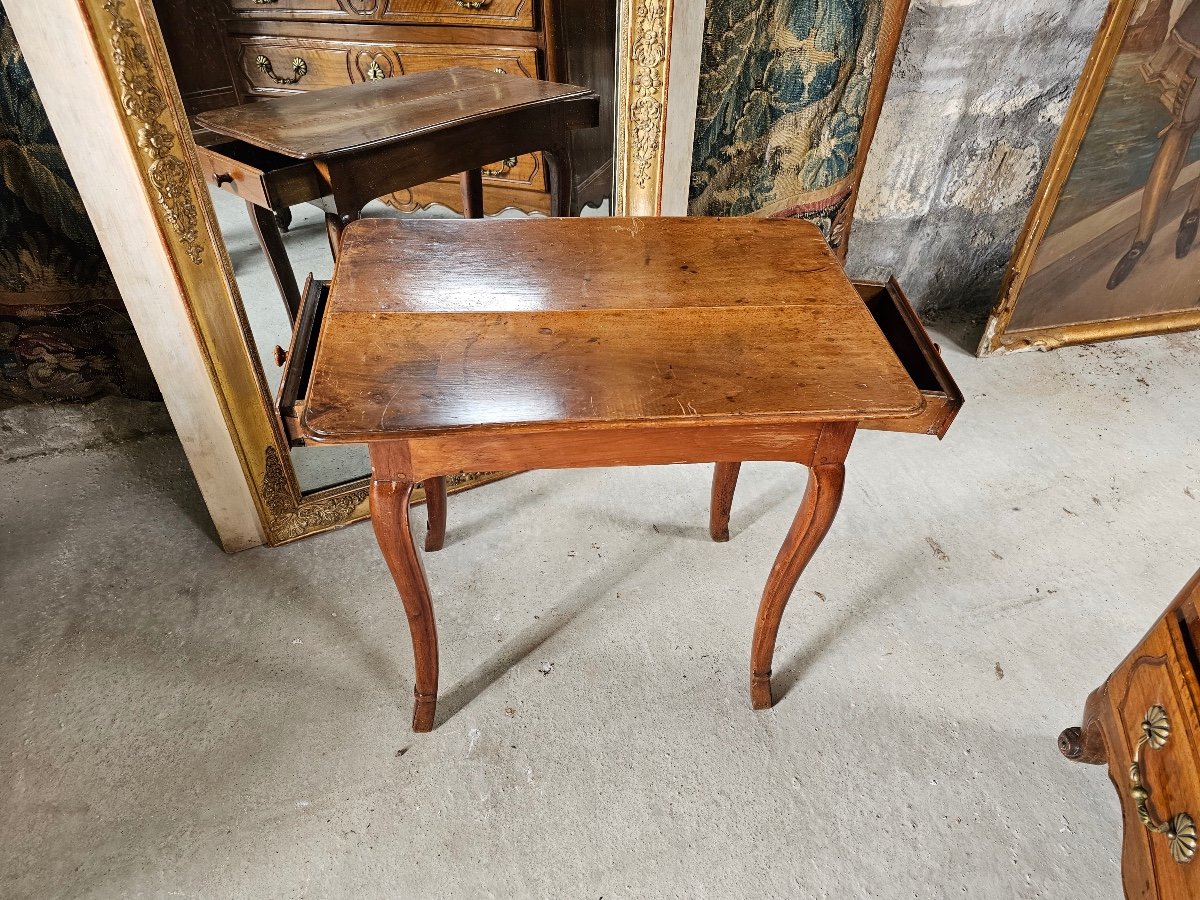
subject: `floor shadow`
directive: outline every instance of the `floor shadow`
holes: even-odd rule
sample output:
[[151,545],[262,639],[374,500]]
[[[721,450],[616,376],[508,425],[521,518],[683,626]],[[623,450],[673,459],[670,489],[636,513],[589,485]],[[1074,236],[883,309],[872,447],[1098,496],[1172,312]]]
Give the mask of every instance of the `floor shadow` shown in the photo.
[[[743,464],[730,518],[731,540],[750,528],[780,506],[794,501],[798,509],[808,472],[805,467],[797,465],[798,481],[794,492],[790,484],[785,491],[777,487],[758,490],[748,501],[744,497],[751,492],[748,483],[755,479],[753,463]],[[708,528],[708,490],[704,494],[705,504],[698,512],[697,521],[691,523],[669,522],[627,515],[605,515],[605,520],[626,529],[640,532],[651,528],[656,534],[699,543],[712,543]],[[593,510],[598,516],[603,514]]]
[[439,697],[435,728],[451,719],[518,663],[527,658],[596,602],[611,596],[618,584],[632,576],[655,558],[658,552],[657,545],[642,543],[633,555],[616,559],[604,574],[589,578],[586,584],[540,615],[538,619],[500,647],[474,669]]

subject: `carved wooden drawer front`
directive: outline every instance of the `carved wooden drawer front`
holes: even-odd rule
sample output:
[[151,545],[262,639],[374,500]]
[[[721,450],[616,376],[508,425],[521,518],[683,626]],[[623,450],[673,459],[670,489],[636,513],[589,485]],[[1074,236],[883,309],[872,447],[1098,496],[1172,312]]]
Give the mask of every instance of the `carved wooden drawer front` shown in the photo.
[[534,29],[535,23],[533,0],[232,0],[232,7],[236,14],[257,18],[278,16],[281,12],[291,19],[354,20],[406,24],[502,27],[500,28]]
[[251,93],[266,96],[337,87],[350,83],[351,50],[346,46],[333,43],[291,38],[245,38],[238,41],[236,52],[236,66],[248,83]]
[[415,23],[446,24],[532,29],[534,25],[533,0],[382,0],[386,4],[381,19],[388,21]]
[[363,14],[356,11],[378,4],[378,0],[341,0],[264,0],[230,0],[233,11],[240,14],[252,14],[276,16],[282,13],[290,17],[319,16],[323,18],[357,17]]
[[1109,681],[1113,727],[1105,733],[1110,775],[1121,796],[1124,819],[1124,868],[1127,896],[1132,899],[1200,897],[1200,860],[1195,859],[1197,824],[1200,820],[1200,722],[1197,718],[1196,678],[1188,634],[1177,611],[1172,608]]

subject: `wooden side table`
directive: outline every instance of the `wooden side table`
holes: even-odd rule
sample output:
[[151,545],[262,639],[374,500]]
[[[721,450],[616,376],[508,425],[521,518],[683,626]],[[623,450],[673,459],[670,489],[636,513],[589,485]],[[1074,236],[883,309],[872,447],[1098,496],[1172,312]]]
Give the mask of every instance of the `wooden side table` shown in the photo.
[[255,231],[294,322],[301,295],[275,220],[293,205],[308,202],[324,209],[331,247],[336,257],[342,229],[374,198],[461,172],[465,217],[478,219],[483,214],[482,167],[499,160],[541,150],[551,183],[552,216],[568,216],[572,208],[572,180],[569,138],[572,130],[595,127],[599,120],[599,96],[589,89],[462,67],[391,78],[207,112],[196,117],[197,124],[235,140],[196,149],[207,182],[246,200]]
[[431,498],[426,550],[440,549],[445,533],[444,475],[466,471],[710,462],[727,464],[716,484],[715,534],[724,537],[732,494],[728,466],[747,460],[787,460],[810,467],[808,488],[764,589],[752,643],[751,696],[755,709],[772,705],[770,678],[776,632],[793,587],[833,520],[842,495],[845,458],[858,427],[943,434],[963,400],[908,303],[893,286],[852,286],[814,225],[796,219],[598,218],[462,221],[361,220],[346,230],[331,289],[312,284],[289,355],[279,407],[294,437],[316,443],[368,443],[372,463],[371,518],[408,615],[416,664],[414,731],[432,729],[437,692],[438,650],[433,605],[408,518],[413,486],[423,482]]

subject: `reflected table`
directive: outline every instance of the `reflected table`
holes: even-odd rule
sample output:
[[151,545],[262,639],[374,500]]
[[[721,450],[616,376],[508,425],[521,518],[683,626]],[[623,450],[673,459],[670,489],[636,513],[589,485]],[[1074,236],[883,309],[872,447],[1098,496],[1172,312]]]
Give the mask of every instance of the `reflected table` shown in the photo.
[[293,321],[301,296],[275,220],[293,205],[310,202],[324,209],[331,248],[336,258],[342,229],[373,199],[461,172],[464,213],[469,219],[482,217],[482,167],[496,161],[541,150],[550,178],[552,215],[565,216],[571,213],[573,182],[568,138],[574,129],[595,127],[599,121],[599,96],[589,89],[477,69],[459,67],[390,78],[206,112],[195,117],[199,125],[233,140],[196,149],[207,183],[244,199],[254,228]]
[[515,220],[361,220],[346,227],[331,288],[316,283],[307,295],[284,378],[299,387],[281,411],[305,442],[368,444],[372,467],[371,512],[376,534],[408,615],[416,665],[414,731],[429,731],[434,723],[438,678],[438,643],[430,591],[410,526],[409,503],[416,485],[424,482],[430,503],[426,551],[442,547],[446,520],[444,477],[461,471],[506,470],[715,462],[711,535],[725,540],[739,464],[745,460],[787,460],[810,467],[806,492],[763,590],[751,643],[751,701],[758,710],[772,705],[771,665],[781,615],[798,578],[829,528],[841,500],[846,456],[858,427],[943,435],[963,399],[898,287],[852,285],[815,227],[798,219],[596,218]]

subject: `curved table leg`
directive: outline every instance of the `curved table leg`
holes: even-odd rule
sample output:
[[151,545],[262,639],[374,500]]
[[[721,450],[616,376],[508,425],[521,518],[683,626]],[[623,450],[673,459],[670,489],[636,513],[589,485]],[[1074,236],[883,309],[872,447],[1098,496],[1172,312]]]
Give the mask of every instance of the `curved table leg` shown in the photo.
[[428,552],[440,550],[444,545],[447,520],[447,491],[446,480],[443,475],[423,481],[423,485],[425,492],[428,522],[428,526],[424,549]]
[[772,661],[781,619],[786,605],[800,576],[828,531],[839,507],[844,487],[844,463],[855,429],[855,423],[833,423],[824,427],[811,465],[806,489],[800,508],[771,570],[762,596],[754,630],[751,658],[751,701],[754,709],[769,709],[773,704],[771,685]]
[[370,499],[372,520],[379,546],[393,576],[408,618],[415,659],[415,703],[412,728],[416,732],[432,731],[436,708],[438,676],[438,642],[432,602],[422,563],[413,539],[410,521],[410,502],[414,485],[408,482],[372,481]]
[[710,518],[709,530],[712,540],[716,542],[726,542],[730,539],[729,530],[729,521],[732,503],[741,466],[741,462],[717,462],[714,469],[711,493]]

